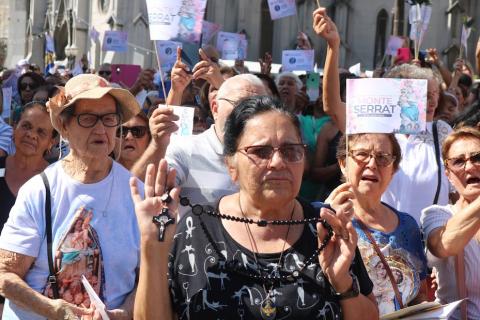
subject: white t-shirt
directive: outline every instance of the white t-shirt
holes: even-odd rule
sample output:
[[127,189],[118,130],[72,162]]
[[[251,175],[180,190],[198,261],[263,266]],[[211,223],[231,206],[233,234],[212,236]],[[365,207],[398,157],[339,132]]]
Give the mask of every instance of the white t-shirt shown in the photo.
[[[402,159],[399,168],[382,197],[382,201],[388,204],[399,211],[407,213],[414,217],[420,226],[420,216],[423,209],[433,204],[438,182],[438,169],[435,154],[435,149],[432,131],[432,121],[427,124],[427,131],[417,135],[407,135],[397,134],[396,137],[401,147],[402,155]],[[445,139],[452,130],[446,122],[439,120],[437,124],[439,139],[441,175],[441,184],[439,196],[437,204],[441,205],[445,205],[449,203],[450,184],[444,172],[445,171],[441,154],[441,147]]]
[[[134,288],[136,272],[139,262],[140,237],[135,213],[128,182],[131,175],[124,167],[114,162],[109,175],[98,183],[84,184],[73,179],[63,170],[62,160],[49,166],[45,171],[50,184],[52,212],[53,253],[55,253],[61,239],[79,208],[84,207],[92,212],[91,226],[96,232],[100,245],[104,269],[104,302],[109,310],[120,307],[126,297]],[[39,292],[43,293],[49,273],[45,229],[45,188],[40,175],[36,175],[22,186],[0,237],[0,248],[36,258],[35,263],[26,275],[25,280],[30,287]],[[44,319],[39,316],[25,310],[6,300],[3,319]],[[143,183],[138,184],[143,194]]]
[[[468,242],[464,249],[465,280],[468,298],[467,305],[468,319],[480,319],[480,275],[477,268],[480,264],[480,245],[474,238]],[[436,293],[437,300],[443,304],[449,303],[458,300],[458,292],[456,280],[455,257],[451,257],[440,259],[429,253],[427,256],[429,265],[436,268],[437,272],[437,279],[438,287]],[[437,228],[444,226],[454,213],[451,205],[442,206],[434,205],[423,210],[421,218],[423,230],[427,239],[430,233]],[[460,311],[457,309],[449,319],[460,319]]]
[[[238,191],[238,187],[231,179],[224,161],[223,150],[223,146],[218,138],[212,125],[209,129],[199,135],[172,137],[172,140],[167,149],[166,158],[170,166],[176,169],[176,184],[181,187],[181,196],[188,197],[191,204],[214,205],[218,199],[225,195],[229,195]],[[179,212],[180,216],[189,211],[190,208],[179,206]]]

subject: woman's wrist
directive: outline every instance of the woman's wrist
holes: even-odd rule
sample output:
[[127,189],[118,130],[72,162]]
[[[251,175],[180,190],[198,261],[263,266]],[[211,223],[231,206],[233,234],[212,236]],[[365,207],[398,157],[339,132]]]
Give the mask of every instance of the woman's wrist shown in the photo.
[[346,275],[341,277],[341,279],[335,279],[335,281],[330,281],[331,284],[336,293],[341,294],[342,294],[350,290],[352,287],[354,279],[353,278],[348,272]]

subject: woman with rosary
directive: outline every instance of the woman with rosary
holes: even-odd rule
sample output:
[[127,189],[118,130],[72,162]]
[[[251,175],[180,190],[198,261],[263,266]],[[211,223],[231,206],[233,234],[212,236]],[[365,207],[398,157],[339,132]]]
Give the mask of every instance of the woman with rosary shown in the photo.
[[[141,269],[134,311],[136,319],[313,319],[378,319],[378,312],[372,292],[372,285],[356,248],[357,236],[351,222],[352,210],[352,194],[347,183],[336,189],[326,201],[331,205],[317,212],[308,204],[296,199],[301,183],[305,157],[305,146],[301,140],[298,119],[278,102],[270,97],[253,97],[240,102],[229,117],[225,127],[224,152],[228,169],[232,178],[239,186],[239,192],[219,199],[215,208],[193,204],[186,198],[179,198],[179,190],[173,186],[175,172],[167,172],[167,163],[162,159],[157,173],[153,164],[148,167],[145,183],[145,199],[140,196],[133,178],[131,187],[141,234]],[[192,207],[190,212],[174,223],[178,203]]]

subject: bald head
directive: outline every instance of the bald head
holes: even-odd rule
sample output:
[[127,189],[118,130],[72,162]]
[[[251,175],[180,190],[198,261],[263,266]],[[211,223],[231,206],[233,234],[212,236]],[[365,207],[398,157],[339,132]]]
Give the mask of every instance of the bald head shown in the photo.
[[247,97],[258,95],[267,95],[267,92],[263,83],[259,78],[254,75],[250,74],[242,74],[227,79],[221,86],[217,94],[217,98],[225,98],[230,100],[237,101],[243,99]]
[[215,122],[215,129],[218,137],[223,143],[223,131],[226,120],[232,111],[235,105],[241,100],[248,97],[260,95],[267,95],[267,91],[262,81],[254,75],[250,74],[242,74],[226,79],[219,89],[216,98],[215,103],[212,104],[212,112]]

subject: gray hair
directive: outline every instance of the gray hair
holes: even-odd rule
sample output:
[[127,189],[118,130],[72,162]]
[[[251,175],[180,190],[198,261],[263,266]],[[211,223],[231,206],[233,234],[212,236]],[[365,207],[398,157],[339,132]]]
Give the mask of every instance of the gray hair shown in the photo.
[[301,90],[303,86],[303,82],[300,79],[295,73],[291,72],[282,72],[275,77],[275,84],[278,86],[281,78],[286,77],[288,77],[294,79],[297,87],[297,90]]

